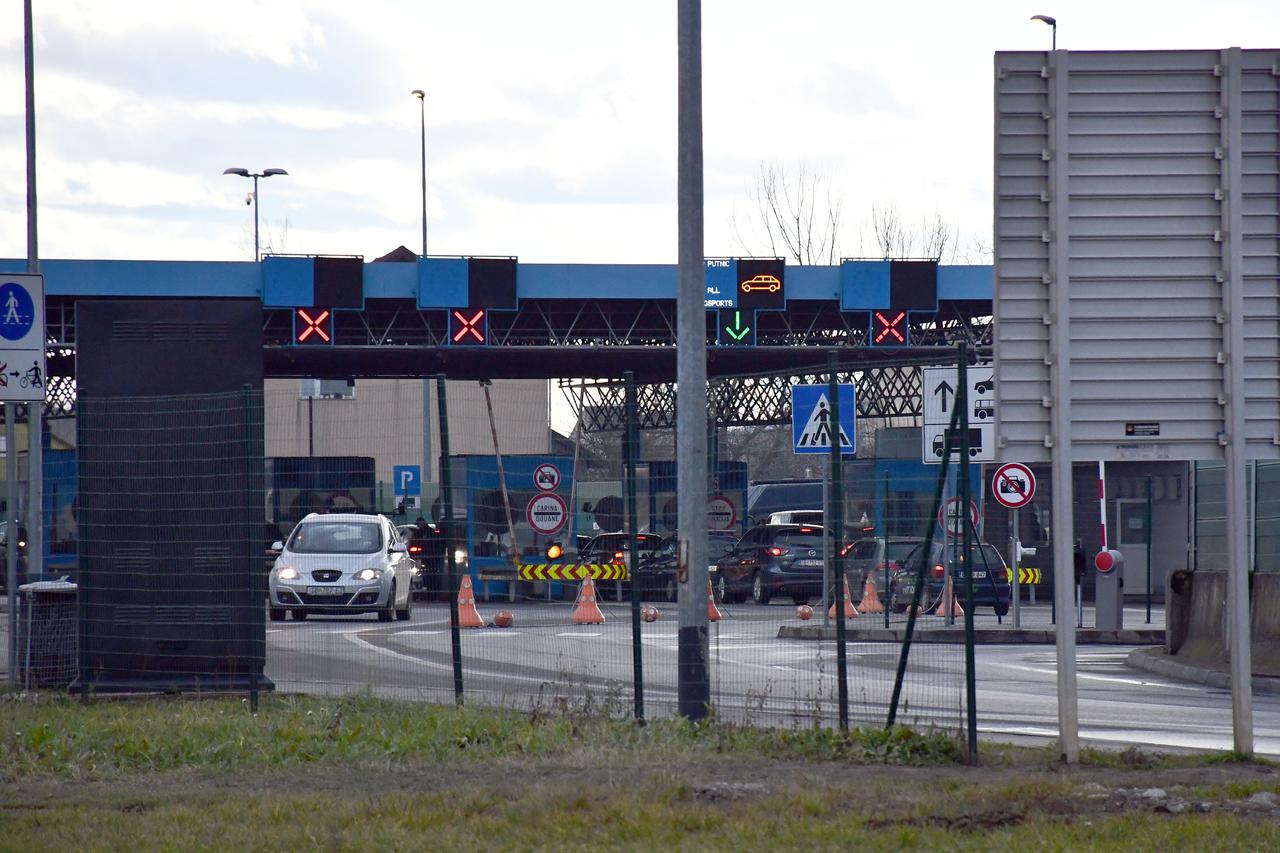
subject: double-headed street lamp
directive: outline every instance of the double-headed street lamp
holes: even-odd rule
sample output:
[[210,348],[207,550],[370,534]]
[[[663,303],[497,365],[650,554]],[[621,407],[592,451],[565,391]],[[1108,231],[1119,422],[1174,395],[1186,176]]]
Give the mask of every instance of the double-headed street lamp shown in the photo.
[[278,168],[269,168],[260,173],[251,173],[247,169],[238,167],[224,169],[223,175],[236,175],[247,178],[253,178],[253,189],[250,202],[254,209],[254,231],[255,249],[254,256],[255,262],[259,260],[259,224],[258,201],[258,179],[279,175],[289,175],[286,170]]

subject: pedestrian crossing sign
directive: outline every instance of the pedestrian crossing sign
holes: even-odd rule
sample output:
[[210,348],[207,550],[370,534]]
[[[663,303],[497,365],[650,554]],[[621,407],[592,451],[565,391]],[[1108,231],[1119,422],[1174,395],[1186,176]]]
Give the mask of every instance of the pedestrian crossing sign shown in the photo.
[[856,390],[854,384],[840,384],[837,398],[839,413],[838,418],[833,417],[833,407],[830,398],[830,389],[828,384],[793,385],[791,390],[793,438],[794,452],[798,454],[830,454],[837,434],[841,453],[847,455],[856,455]]

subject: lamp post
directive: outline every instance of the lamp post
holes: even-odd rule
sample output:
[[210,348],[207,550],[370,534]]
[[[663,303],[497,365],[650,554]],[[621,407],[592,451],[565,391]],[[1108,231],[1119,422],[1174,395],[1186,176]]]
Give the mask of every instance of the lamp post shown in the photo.
[[420,100],[421,146],[421,173],[422,195],[422,217],[421,221],[422,233],[422,256],[425,260],[427,253],[427,208],[426,185],[425,152],[425,92],[420,89],[414,89],[411,94]]
[[258,194],[258,179],[279,175],[289,175],[286,170],[278,168],[269,168],[260,173],[252,173],[241,167],[232,167],[224,170],[223,175],[235,175],[253,179],[253,189],[250,202],[254,209],[254,233],[255,247],[254,256],[255,262],[259,260],[260,255],[259,248],[259,217]]
[[1056,27],[1057,25],[1056,18],[1046,15],[1038,14],[1031,16],[1030,20],[1040,21],[1048,25],[1052,28],[1052,50],[1056,50]]

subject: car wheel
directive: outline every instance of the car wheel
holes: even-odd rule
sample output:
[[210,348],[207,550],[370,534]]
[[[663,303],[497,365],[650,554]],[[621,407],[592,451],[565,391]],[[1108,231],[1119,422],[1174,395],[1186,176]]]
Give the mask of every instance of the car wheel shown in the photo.
[[752,584],[751,593],[752,598],[755,603],[762,606],[769,604],[772,597],[772,594],[764,583],[761,572],[757,571],[754,575]]
[[995,605],[995,612],[997,616],[1002,617],[1006,616],[1008,613],[1011,606],[1007,603],[1003,603]]
[[286,611],[282,608],[269,608],[268,614],[270,621],[278,622],[285,620]]
[[299,610],[292,610],[291,614],[294,621],[305,621],[307,615],[305,611]]
[[395,618],[400,621],[408,621],[411,619],[413,600],[412,589],[406,599],[405,606],[402,610],[398,608],[395,613]]
[[392,622],[396,615],[396,610],[395,605],[396,593],[394,583],[388,597],[387,605],[383,608],[377,611],[377,618],[379,622]]
[[678,587],[675,578],[670,578],[666,583],[664,592],[666,602],[676,602],[678,599]]

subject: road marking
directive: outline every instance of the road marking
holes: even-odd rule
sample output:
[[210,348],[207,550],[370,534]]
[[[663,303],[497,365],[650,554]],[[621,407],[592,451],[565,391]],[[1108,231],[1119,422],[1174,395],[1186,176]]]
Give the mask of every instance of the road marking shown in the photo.
[[[1083,679],[1145,687],[1157,687],[1197,692],[1205,690],[1205,685],[1185,685],[1159,680],[1097,675],[1077,672],[1077,679]],[[1045,675],[1057,675],[1056,669],[1028,666],[997,661],[990,661],[985,665],[994,665],[1006,668]]]
[[582,638],[597,638],[603,636],[603,632],[562,632],[555,635],[559,637]]
[[440,635],[448,632],[441,630],[403,630],[390,633],[387,635],[393,637],[411,635]]

